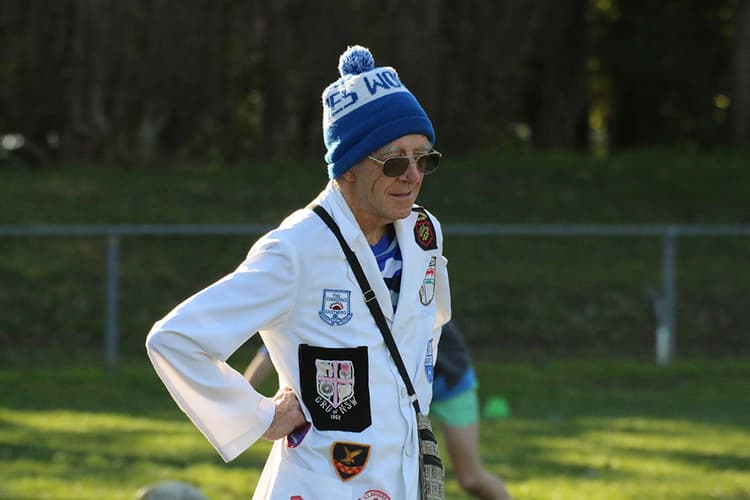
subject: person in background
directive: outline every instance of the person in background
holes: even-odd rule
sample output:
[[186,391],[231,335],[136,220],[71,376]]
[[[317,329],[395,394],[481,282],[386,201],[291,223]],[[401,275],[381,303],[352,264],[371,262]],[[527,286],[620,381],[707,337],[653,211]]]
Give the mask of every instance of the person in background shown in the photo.
[[[502,480],[484,468],[479,449],[479,425],[480,419],[477,389],[478,384],[464,337],[453,320],[443,327],[438,347],[438,352],[433,383],[433,397],[430,413],[432,420],[441,424],[444,439],[453,469],[461,488],[471,495],[484,500],[513,500]],[[253,387],[260,387],[268,377],[274,373],[273,365],[268,354],[268,350],[261,346],[244,371],[244,375]]]
[[464,490],[478,498],[486,500],[507,500],[512,499],[502,480],[485,469],[482,463],[479,447],[479,431],[480,419],[478,393],[478,383],[465,338],[452,320],[444,326],[439,343],[433,385],[433,398],[430,411],[431,420],[440,424],[452,466],[459,483]]
[[[313,202],[287,217],[278,227],[257,240],[237,270],[187,299],[154,325],[145,342],[152,365],[175,401],[226,461],[233,460],[261,437],[274,443],[254,493],[253,499],[356,499],[400,500],[420,497],[419,442],[415,407],[335,234],[312,208],[321,206],[333,220],[361,264],[371,287],[366,300],[376,300],[397,343],[421,407],[427,409],[431,401],[433,364],[442,327],[450,318],[450,292],[441,226],[433,214],[415,204],[425,176],[435,170],[442,155],[433,149],[436,134],[425,111],[391,67],[376,67],[370,50],[354,45],[339,57],[339,78],[323,91],[323,131],[329,182]],[[261,394],[227,363],[228,358],[258,331],[279,376],[279,390],[272,399]],[[294,173],[279,167],[281,180]]]

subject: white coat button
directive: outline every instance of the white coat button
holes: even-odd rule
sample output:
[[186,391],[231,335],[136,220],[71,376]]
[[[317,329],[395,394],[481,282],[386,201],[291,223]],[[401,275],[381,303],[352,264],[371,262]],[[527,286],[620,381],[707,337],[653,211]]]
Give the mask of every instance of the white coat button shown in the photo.
[[404,449],[404,452],[407,457],[408,457],[412,455],[411,444],[407,444]]
[[401,396],[405,398],[406,396],[407,398],[408,393],[406,388],[401,388]]

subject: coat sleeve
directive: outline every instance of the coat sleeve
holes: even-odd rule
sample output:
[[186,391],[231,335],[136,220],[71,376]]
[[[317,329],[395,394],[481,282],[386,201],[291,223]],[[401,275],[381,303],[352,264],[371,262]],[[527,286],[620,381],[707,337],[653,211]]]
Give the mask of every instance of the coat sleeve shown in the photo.
[[226,462],[232,460],[259,439],[271,424],[275,409],[273,401],[255,391],[242,375],[227,363],[228,357],[257,331],[283,321],[293,306],[296,286],[297,262],[291,245],[270,235],[263,238],[252,248],[246,259],[234,272],[189,298],[154,325],[146,340],[147,353],[157,373],[180,408],[211,443]]

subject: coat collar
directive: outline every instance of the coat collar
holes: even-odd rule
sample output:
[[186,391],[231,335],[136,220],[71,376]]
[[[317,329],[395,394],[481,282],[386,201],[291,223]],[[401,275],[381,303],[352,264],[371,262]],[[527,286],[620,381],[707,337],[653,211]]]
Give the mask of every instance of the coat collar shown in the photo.
[[[357,256],[375,294],[386,318],[393,321],[394,315],[389,292],[380,273],[375,257],[345,198],[333,181],[329,181],[326,187],[312,203],[321,205],[328,211],[339,226],[343,236]],[[413,210],[407,218],[395,221],[394,226],[403,260],[402,278],[396,317],[404,315],[419,302],[418,295],[431,257],[435,253],[425,251],[415,243],[415,227],[420,212]],[[350,269],[351,278],[356,284],[356,279]]]

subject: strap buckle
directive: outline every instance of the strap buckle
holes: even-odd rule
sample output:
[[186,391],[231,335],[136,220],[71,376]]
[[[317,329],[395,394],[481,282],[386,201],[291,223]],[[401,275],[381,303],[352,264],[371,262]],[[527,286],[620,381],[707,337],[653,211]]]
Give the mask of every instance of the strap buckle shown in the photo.
[[363,297],[366,303],[371,301],[375,299],[376,297],[375,292],[371,289],[369,289],[363,293]]

